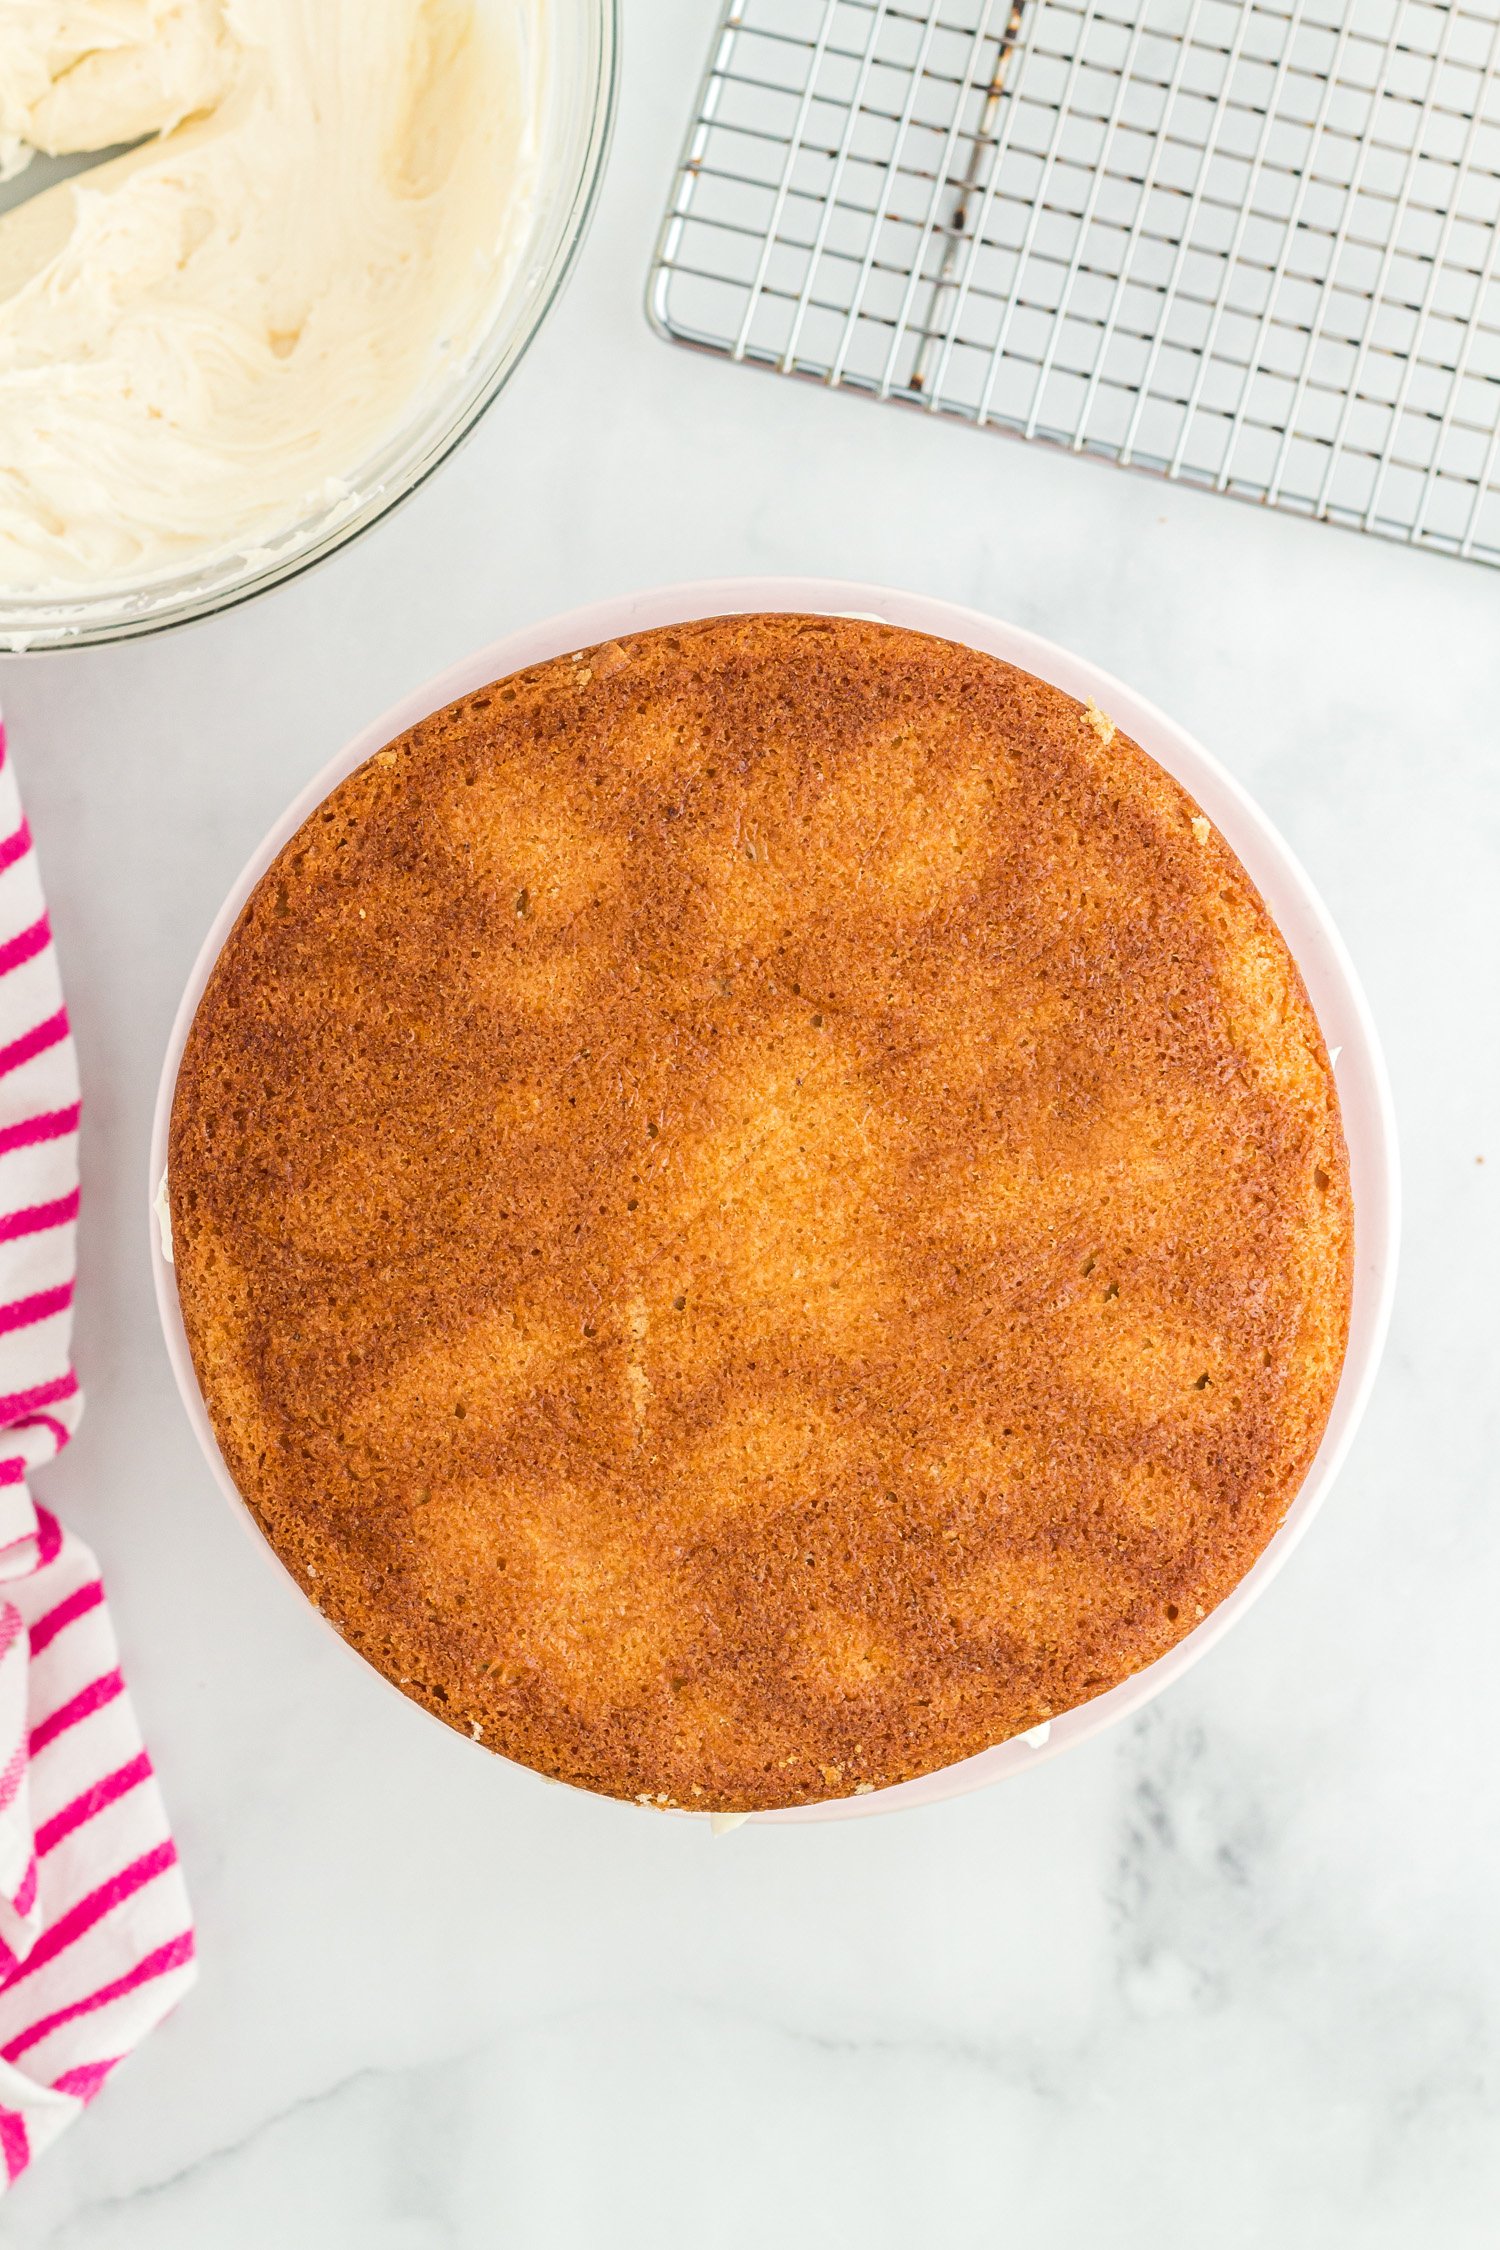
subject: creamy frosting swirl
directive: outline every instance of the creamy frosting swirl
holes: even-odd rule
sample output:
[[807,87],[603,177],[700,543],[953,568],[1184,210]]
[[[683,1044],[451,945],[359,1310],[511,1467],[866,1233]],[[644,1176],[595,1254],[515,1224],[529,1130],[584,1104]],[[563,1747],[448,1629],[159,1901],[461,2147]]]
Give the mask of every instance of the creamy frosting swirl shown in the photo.
[[54,154],[150,139],[0,215],[0,587],[70,590],[131,583],[222,551],[263,543],[344,496],[349,478],[462,363],[493,316],[526,236],[536,161],[541,61],[529,0],[484,5],[472,0],[0,0],[0,175],[17,172],[36,150]]

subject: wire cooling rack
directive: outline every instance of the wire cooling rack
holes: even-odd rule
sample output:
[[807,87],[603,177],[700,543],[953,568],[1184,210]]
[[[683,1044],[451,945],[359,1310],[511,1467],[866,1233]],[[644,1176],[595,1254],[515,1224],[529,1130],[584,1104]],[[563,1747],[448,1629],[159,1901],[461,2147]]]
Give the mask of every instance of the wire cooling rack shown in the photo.
[[1456,555],[1500,565],[1500,0],[807,0],[731,0],[722,17],[652,268],[648,305],[656,327],[680,342]]

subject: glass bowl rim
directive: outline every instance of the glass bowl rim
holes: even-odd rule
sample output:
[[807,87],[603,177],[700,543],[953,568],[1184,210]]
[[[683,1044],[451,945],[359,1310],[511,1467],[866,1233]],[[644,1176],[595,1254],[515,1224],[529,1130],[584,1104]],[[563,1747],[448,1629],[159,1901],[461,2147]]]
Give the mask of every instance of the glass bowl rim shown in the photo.
[[[581,77],[588,110],[578,159],[567,183],[566,205],[532,299],[510,335],[498,361],[400,471],[343,520],[332,523],[263,566],[206,591],[183,591],[173,600],[133,613],[121,606],[152,599],[151,583],[76,597],[9,595],[0,587],[0,660],[45,656],[148,638],[216,617],[297,578],[381,524],[454,457],[505,388],[545,324],[571,274],[596,211],[618,104],[621,0],[579,0],[583,21]],[[92,598],[100,604],[97,618],[86,615]],[[295,543],[296,527],[286,537]]]

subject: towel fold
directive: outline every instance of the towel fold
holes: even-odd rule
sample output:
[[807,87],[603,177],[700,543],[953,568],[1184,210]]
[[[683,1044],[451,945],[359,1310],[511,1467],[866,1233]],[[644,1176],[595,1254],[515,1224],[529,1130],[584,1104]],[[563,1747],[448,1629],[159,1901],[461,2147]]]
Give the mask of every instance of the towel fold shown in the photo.
[[0,724],[0,2194],[98,2091],[110,2073],[174,2004],[193,1977],[193,1937],[188,1902],[166,1816],[119,1669],[119,1655],[94,1557],[31,1497],[30,1477],[73,1436],[83,1401],[69,1358],[76,1265],[79,1097],[77,1069],[37,865]]

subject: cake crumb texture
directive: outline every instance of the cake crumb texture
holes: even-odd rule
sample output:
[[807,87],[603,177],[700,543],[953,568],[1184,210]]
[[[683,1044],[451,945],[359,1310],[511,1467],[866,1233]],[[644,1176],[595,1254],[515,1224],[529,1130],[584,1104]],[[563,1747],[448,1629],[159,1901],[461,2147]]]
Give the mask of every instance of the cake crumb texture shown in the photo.
[[179,1070],[169,1146],[176,1275],[193,1361],[226,1462],[276,1551],[356,1649],[451,1726],[553,1777],[632,1800],[734,1812],[868,1793],[1037,1728],[1161,1656],[1232,1589],[1274,1534],[1314,1455],[1337,1385],[1349,1315],[1353,1230],[1348,1168],[1329,1056],[1295,965],[1243,868],[1183,790],[1121,732],[1047,684],[961,646],[854,619],[728,617],[627,637],[494,684],[426,720],[342,782],[283,849],[250,898],[209,979]]

